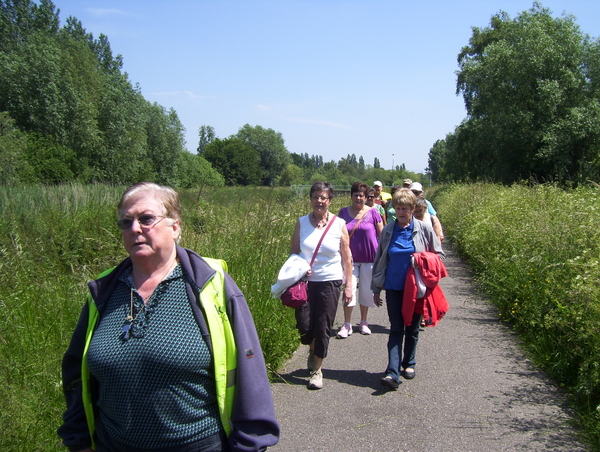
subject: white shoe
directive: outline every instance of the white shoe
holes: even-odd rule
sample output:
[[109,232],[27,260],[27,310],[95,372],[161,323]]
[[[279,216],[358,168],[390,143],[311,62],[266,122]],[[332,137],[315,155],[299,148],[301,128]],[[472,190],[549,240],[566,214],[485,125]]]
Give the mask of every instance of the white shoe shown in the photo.
[[350,323],[344,323],[344,324],[340,329],[336,335],[340,338],[346,338],[350,335],[351,335],[353,331]]
[[310,373],[311,376],[309,382],[307,386],[308,389],[321,389],[323,386],[322,375],[322,371],[320,370],[315,370]]
[[369,327],[368,328],[368,323],[365,321],[361,321],[360,323],[359,330],[361,334],[366,335],[370,335],[371,333],[371,331]]

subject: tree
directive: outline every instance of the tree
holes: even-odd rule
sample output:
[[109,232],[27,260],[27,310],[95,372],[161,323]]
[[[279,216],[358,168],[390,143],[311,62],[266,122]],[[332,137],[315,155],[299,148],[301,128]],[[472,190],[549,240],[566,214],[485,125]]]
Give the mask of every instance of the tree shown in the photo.
[[298,185],[304,183],[304,173],[302,169],[298,166],[294,164],[290,164],[283,172],[279,180],[279,186],[285,186]]
[[16,128],[14,122],[6,112],[0,112],[0,184],[4,185],[13,184],[18,184],[22,179],[23,174],[27,172],[28,164],[25,158],[26,136]]
[[428,162],[428,166],[427,171],[431,173],[431,176],[434,182],[442,181],[444,176],[444,164],[446,157],[446,140],[437,140],[432,147],[429,152]]
[[260,126],[253,127],[246,123],[238,132],[235,136],[253,149],[257,151],[260,159],[260,166],[262,170],[262,185],[272,185],[277,179],[283,171],[292,161],[288,151],[285,146],[282,134],[271,129],[265,129]]
[[215,131],[212,126],[202,125],[199,129],[199,141],[197,149],[197,154],[202,154],[206,146],[212,142],[216,137]]
[[260,165],[260,156],[257,151],[238,138],[232,137],[224,140],[216,139],[210,144],[206,146],[203,156],[225,179],[227,185],[260,185],[263,172]]
[[600,102],[598,91],[600,68],[599,45],[582,34],[571,15],[554,19],[549,11],[536,2],[531,10],[523,12],[515,20],[502,12],[493,16],[489,28],[474,28],[468,45],[464,47],[458,57],[457,93],[462,94],[467,111],[467,121],[456,129],[455,147],[447,158],[462,158],[458,169],[456,163],[442,165],[459,172],[449,172],[447,176],[459,179],[485,177],[506,183],[533,175],[540,179],[568,179],[580,181],[598,174],[598,140],[600,136]]
[[378,158],[376,156],[374,159],[374,163],[373,167],[376,168],[381,168],[380,162]]
[[205,186],[222,187],[224,184],[224,179],[222,175],[217,172],[205,158],[200,155],[190,153],[186,150],[182,150],[180,156],[177,160],[177,171],[178,181],[177,186],[183,188],[196,188]]

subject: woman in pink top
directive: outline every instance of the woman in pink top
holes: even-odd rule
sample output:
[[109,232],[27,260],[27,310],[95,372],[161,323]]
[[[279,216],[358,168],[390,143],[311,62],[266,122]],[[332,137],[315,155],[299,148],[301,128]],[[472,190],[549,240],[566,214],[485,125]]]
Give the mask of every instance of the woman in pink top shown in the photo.
[[368,191],[368,185],[356,181],[351,188],[352,205],[341,209],[338,216],[346,221],[346,226],[350,239],[350,248],[353,260],[352,299],[344,305],[345,322],[336,335],[340,338],[346,338],[353,333],[351,321],[352,310],[358,301],[360,305],[361,319],[359,326],[360,334],[370,335],[371,331],[368,326],[367,317],[369,307],[374,307],[373,294],[370,288],[371,284],[373,263],[378,247],[378,239],[383,227],[383,220],[377,209],[365,205],[366,198]]

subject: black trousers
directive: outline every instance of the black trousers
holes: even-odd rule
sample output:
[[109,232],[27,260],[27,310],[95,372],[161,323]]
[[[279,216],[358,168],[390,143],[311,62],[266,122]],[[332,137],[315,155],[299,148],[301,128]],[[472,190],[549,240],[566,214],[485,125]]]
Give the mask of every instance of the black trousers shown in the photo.
[[296,326],[300,334],[301,344],[308,345],[315,341],[314,351],[315,355],[320,358],[326,358],[333,325],[335,319],[342,281],[338,280],[335,281],[313,282],[308,281],[308,302],[303,306],[295,310],[296,318]]

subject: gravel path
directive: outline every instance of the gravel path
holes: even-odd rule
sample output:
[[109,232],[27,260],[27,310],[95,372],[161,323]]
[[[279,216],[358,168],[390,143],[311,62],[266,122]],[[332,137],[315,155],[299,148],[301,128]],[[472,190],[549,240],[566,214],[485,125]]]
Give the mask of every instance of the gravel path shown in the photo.
[[[324,451],[377,451],[381,452],[412,451],[582,451],[587,449],[576,441],[574,432],[568,423],[572,415],[567,408],[564,395],[524,357],[512,332],[499,323],[496,311],[475,288],[469,271],[452,250],[446,250],[448,256],[445,263],[450,276],[442,280],[441,286],[452,307],[437,326],[421,332],[417,353],[416,379],[402,382],[397,391],[387,391],[378,383],[387,364],[387,337],[389,325],[385,307],[370,309],[369,323],[374,334],[362,337],[358,332],[359,311],[356,307],[353,314],[354,334],[343,340],[332,338],[328,357],[324,362],[324,388],[313,392],[305,388],[309,373],[306,369],[307,346],[301,346],[281,372],[281,378],[272,385],[281,433],[280,443],[268,450],[289,452]],[[335,331],[341,326],[343,315],[341,307],[336,320]]]

